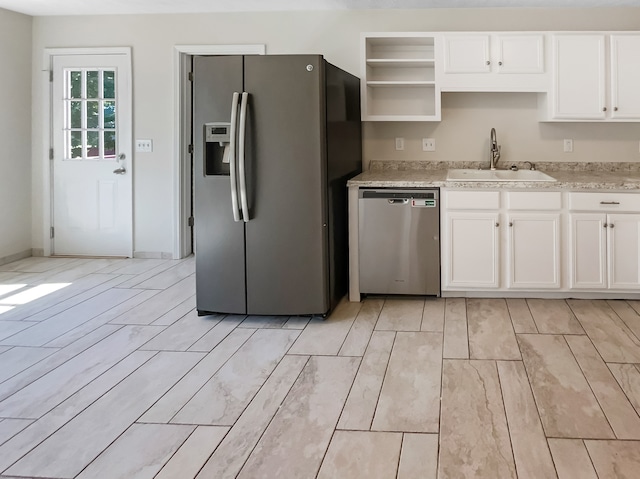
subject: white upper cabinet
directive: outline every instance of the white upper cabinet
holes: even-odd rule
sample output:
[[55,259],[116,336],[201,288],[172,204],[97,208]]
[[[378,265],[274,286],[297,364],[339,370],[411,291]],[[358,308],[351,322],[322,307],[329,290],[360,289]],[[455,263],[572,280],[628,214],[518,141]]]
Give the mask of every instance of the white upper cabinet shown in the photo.
[[529,91],[534,92],[548,90],[548,78],[545,74],[545,58],[544,54],[545,36],[540,33],[511,33],[450,33],[443,34],[443,50],[441,91],[502,91],[506,92]]
[[611,118],[620,119],[640,119],[640,35],[624,35],[611,35],[610,39],[611,65]]
[[640,82],[640,35],[623,33],[611,35],[602,33],[576,34],[569,33],[553,35],[552,43],[553,57],[553,85],[550,95],[550,120],[588,121],[640,121],[640,91],[637,86]]
[[491,71],[491,64],[489,52],[490,35],[464,35],[456,34],[454,35],[445,35],[443,40],[444,50],[444,62],[443,66],[445,74],[460,73],[487,73]]
[[524,92],[539,93],[540,120],[564,122],[640,122],[640,32],[387,32],[362,34],[361,79],[362,121],[441,121],[441,92]]
[[504,74],[539,74],[544,73],[544,36],[540,34],[503,34],[495,36],[495,42],[498,48],[498,63],[497,72]]
[[605,34],[563,34],[553,36],[552,40],[554,75],[552,94],[552,118],[563,119],[601,120],[606,118],[605,91]]
[[433,34],[409,33],[366,33],[362,35],[363,54],[361,68],[362,121],[440,121],[440,91],[435,80],[435,51],[437,39]]

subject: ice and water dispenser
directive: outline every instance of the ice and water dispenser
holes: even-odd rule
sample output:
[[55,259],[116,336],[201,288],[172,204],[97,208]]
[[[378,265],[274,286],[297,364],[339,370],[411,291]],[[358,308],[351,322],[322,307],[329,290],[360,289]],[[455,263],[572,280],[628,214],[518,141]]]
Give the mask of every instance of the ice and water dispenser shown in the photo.
[[231,124],[227,122],[213,122],[204,124],[205,132],[205,150],[204,173],[206,176],[213,175],[230,175],[230,134]]

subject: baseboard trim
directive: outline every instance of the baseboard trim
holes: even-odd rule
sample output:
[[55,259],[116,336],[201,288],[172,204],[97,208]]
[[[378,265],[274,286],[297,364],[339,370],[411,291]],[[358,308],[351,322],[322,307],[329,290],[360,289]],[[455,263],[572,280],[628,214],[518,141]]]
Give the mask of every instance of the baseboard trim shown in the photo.
[[10,263],[22,259],[33,256],[32,251],[33,250],[29,249],[24,251],[10,255],[4,256],[5,257],[0,257],[0,265],[2,265]]
[[173,259],[173,254],[170,252],[154,252],[136,251],[133,255],[134,258],[143,259]]

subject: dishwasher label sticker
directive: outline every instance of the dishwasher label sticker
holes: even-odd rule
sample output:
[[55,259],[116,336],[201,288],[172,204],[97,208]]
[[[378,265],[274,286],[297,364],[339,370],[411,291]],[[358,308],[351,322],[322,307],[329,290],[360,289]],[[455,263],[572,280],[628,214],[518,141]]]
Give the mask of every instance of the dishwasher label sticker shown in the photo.
[[435,208],[436,206],[436,200],[434,199],[412,199],[411,202],[411,206],[414,207],[420,207]]

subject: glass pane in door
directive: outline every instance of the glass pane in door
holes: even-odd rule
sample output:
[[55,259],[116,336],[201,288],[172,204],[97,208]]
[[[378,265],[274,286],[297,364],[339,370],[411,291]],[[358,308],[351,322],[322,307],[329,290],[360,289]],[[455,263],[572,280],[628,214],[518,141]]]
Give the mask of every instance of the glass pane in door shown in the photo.
[[85,160],[98,161],[105,160],[112,161],[116,159],[117,140],[116,133],[116,109],[117,105],[115,75],[115,69],[69,69],[65,71],[64,106],[64,123],[65,146],[64,160]]

